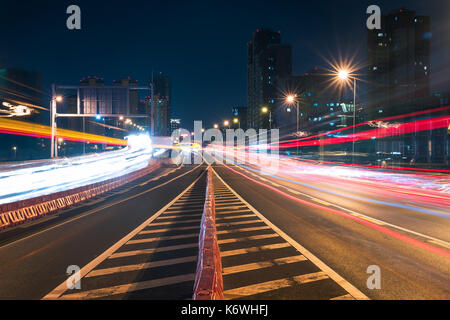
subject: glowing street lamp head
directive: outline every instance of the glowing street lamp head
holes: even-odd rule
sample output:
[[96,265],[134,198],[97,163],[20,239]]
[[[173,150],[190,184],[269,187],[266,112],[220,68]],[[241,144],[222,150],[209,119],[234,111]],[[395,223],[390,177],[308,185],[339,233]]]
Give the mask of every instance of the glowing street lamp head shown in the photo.
[[229,121],[227,120],[224,121],[224,126],[228,126],[229,125]]
[[234,118],[233,121],[233,123],[237,124],[239,121],[239,119],[238,118]]
[[214,129],[218,129],[219,127],[219,125],[217,124],[215,124],[213,125]]
[[57,102],[62,102],[63,99],[62,96],[56,96],[55,99]]
[[268,108],[269,107],[262,107],[261,109],[262,113],[267,113],[269,111]]
[[347,80],[349,77],[349,71],[344,69],[340,70],[339,69],[338,76],[341,81],[342,80]]
[[295,96],[293,95],[289,95],[286,97],[286,101],[289,103],[293,103],[295,100]]

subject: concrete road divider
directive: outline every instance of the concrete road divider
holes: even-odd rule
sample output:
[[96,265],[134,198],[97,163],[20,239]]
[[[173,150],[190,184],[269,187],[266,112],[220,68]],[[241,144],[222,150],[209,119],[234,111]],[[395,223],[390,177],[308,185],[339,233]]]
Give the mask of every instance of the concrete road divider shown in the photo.
[[220,252],[217,240],[215,221],[215,209],[214,192],[212,180],[212,172],[211,167],[208,167],[206,196],[201,224],[201,228],[199,238],[199,254],[195,279],[193,300],[223,300],[223,289],[222,270]]

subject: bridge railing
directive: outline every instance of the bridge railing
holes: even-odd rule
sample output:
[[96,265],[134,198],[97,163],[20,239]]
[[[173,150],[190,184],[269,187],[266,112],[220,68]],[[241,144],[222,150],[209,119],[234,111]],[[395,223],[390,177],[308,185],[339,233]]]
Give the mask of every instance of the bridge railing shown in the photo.
[[32,220],[42,217],[46,215],[71,206],[82,201],[89,199],[119,187],[133,181],[146,175],[157,169],[161,166],[160,162],[150,162],[146,168],[118,177],[76,188],[47,195],[40,196],[33,198],[15,202],[0,205],[0,230],[5,228],[10,227]]

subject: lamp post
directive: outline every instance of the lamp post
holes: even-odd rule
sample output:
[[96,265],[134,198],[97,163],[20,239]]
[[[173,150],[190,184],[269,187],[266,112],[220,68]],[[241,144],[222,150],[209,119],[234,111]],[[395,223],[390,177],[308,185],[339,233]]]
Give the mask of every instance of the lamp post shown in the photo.
[[14,151],[14,160],[16,160],[16,156],[17,148],[16,146],[13,146],[12,150]]
[[[299,99],[297,99],[297,94],[293,95],[291,94],[286,97],[286,100],[288,104],[293,104],[295,101],[296,111],[296,133],[298,133],[299,129]],[[298,155],[299,147],[297,143],[297,149],[296,151],[298,157]]]
[[51,152],[50,157],[52,158],[57,157],[57,149],[55,145],[56,123],[57,106],[57,102],[62,102],[62,99],[63,100],[61,96],[56,96],[56,89],[55,85],[52,85],[52,95],[50,113],[51,136]]
[[355,136],[354,138],[355,133],[356,115],[356,77],[350,75],[349,71],[345,69],[342,69],[338,71],[337,76],[342,82],[347,81],[347,80],[352,78],[353,80],[353,124],[352,133],[353,137],[352,142],[352,164],[354,164],[355,141]]
[[239,118],[234,118],[233,121],[234,124],[238,124],[239,126],[239,130],[240,128],[240,123]]
[[230,122],[227,120],[225,120],[223,124],[224,124],[224,127],[228,127],[230,130]]
[[264,114],[269,113],[269,128],[271,131],[272,117],[272,113],[267,106],[263,106],[261,109],[261,112]]

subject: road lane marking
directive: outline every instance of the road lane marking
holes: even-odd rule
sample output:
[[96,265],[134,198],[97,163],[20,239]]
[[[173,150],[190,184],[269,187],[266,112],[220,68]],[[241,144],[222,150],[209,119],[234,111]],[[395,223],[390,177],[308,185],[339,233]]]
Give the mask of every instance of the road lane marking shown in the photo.
[[[321,209],[333,214],[352,220],[375,230],[412,246],[441,256],[448,259],[450,258],[450,251],[435,245],[431,245],[428,241],[418,240],[408,235],[392,230],[395,229],[421,237],[450,245],[448,242],[426,235],[395,225],[362,214],[346,208],[344,208],[336,204],[330,204],[334,207],[341,210],[341,211],[331,208],[318,205],[303,199],[292,196],[282,191],[257,181],[229,167],[225,166],[226,167],[237,174],[242,176],[249,180],[254,182],[274,191],[287,198],[296,201],[305,205]],[[312,197],[308,195],[302,194],[309,199]],[[374,219],[372,221],[367,219]],[[387,226],[391,227],[392,229],[388,228]]]
[[[42,298],[44,300],[54,300],[60,298],[64,293],[67,289],[67,281],[74,283],[75,279],[80,279],[82,278],[91,271],[102,262],[104,261],[126,243],[138,234],[152,222],[160,216],[164,212],[174,203],[179,199],[196,184],[207,170],[205,170],[184,190],[177,196],[152,216],[120,240],[114,244],[100,255],[86,265],[79,271],[70,276],[54,289]],[[203,164],[201,164],[192,169],[184,174],[186,174],[200,167]],[[137,195],[133,197],[134,199]]]
[[270,227],[268,226],[263,226],[259,227],[254,227],[238,229],[224,230],[219,230],[215,233],[220,234],[225,234],[236,233],[253,231],[266,230],[270,229]]
[[216,216],[219,215],[226,215],[236,213],[240,213],[251,212],[251,210],[247,209],[238,209],[240,210],[224,211],[216,211]]
[[197,261],[198,256],[190,256],[186,257],[178,258],[173,259],[163,260],[138,264],[107,268],[94,270],[87,274],[85,277],[86,278],[109,275],[117,273],[137,271],[154,268],[172,265]]
[[329,300],[356,300],[349,294],[345,294],[347,295],[344,295],[332,298]]
[[253,212],[273,230],[277,233],[299,252],[314,264],[321,270],[326,274],[349,293],[357,300],[368,300],[369,298],[327,265],[314,255],[308,250],[297,242],[276,226],[245,200],[220,177],[220,176],[212,167],[212,170],[218,179],[237,197]]
[[166,228],[156,229],[144,230],[140,232],[139,231],[139,235],[156,233],[172,231],[192,230],[199,230],[199,226],[191,226],[189,227],[184,227]]
[[203,210],[202,208],[198,208],[197,210],[197,208],[195,209],[178,210],[166,210],[168,211],[164,213],[167,214],[180,213],[187,212],[201,212],[202,214]]
[[121,285],[98,289],[90,290],[82,292],[64,295],[59,299],[68,300],[92,299],[132,292],[142,290],[171,285],[184,282],[193,281],[195,278],[195,274],[187,274],[178,276],[163,278],[152,280]]
[[299,262],[306,261],[308,260],[302,255],[293,256],[275,259],[267,261],[263,261],[259,262],[246,264],[223,268],[222,276],[224,276],[237,273],[256,270],[266,268]]
[[199,224],[201,220],[200,218],[196,218],[198,219],[184,220],[178,220],[172,221],[160,222],[154,223],[150,225],[149,226],[149,227],[158,226],[168,225],[177,224],[186,224],[198,222]]
[[175,214],[171,215],[165,214],[159,217],[158,220],[163,219],[161,220],[170,219],[175,219],[189,217],[189,218],[196,217],[201,217],[201,213],[199,211],[199,213],[181,214]]
[[137,244],[155,242],[157,241],[174,240],[187,238],[198,237],[199,233],[190,233],[192,234],[187,234],[172,236],[168,236],[156,237],[140,239],[135,240],[131,240],[124,245],[130,245]]
[[285,248],[290,247],[290,244],[286,242],[282,243],[280,243],[268,245],[244,248],[240,249],[228,250],[221,250],[221,257],[225,257],[243,254],[259,252],[267,250],[273,250]]
[[[216,223],[216,227],[228,226],[244,224],[261,223],[263,223],[264,222],[258,219],[253,219],[251,220],[242,221],[232,222]],[[256,216],[255,218],[257,218]]]
[[[0,248],[6,247],[21,241],[31,238],[35,236],[51,230],[57,228],[66,224],[77,220],[103,210],[114,206],[121,203],[131,200],[144,194],[150,192],[163,186],[199,168],[203,164],[199,164],[199,165],[192,169],[164,183],[158,185],[140,193],[134,195],[105,205],[101,207],[90,210],[83,214],[77,216],[71,219],[65,221],[61,223],[48,228],[30,235],[25,237],[3,245]],[[56,217],[58,215],[52,215]]]
[[216,217],[216,222],[219,222],[223,220],[230,219],[238,219],[243,218],[254,217],[254,214],[248,214],[246,215],[240,214],[238,215],[227,216],[219,217],[221,218]]
[[218,209],[223,210],[229,210],[238,209],[242,209],[242,208],[246,206],[244,205],[239,205],[237,206],[233,206],[221,207]]
[[139,250],[135,250],[127,251],[117,252],[109,256],[108,259],[114,259],[118,258],[134,256],[139,255],[144,255],[153,253],[158,252],[163,252],[179,250],[193,248],[198,247],[198,241],[194,241],[196,242],[180,245],[169,246],[163,247],[151,248]]
[[226,239],[218,240],[218,244],[223,244],[240,242],[247,241],[258,240],[263,239],[274,238],[279,237],[279,235],[275,233],[273,234],[267,234],[252,236],[243,237]]
[[328,279],[328,276],[323,272],[316,272],[318,273],[313,273],[292,277],[292,279],[288,278],[270,281],[265,282],[247,286],[224,291],[224,298],[228,300],[229,299],[235,299],[267,292],[276,290],[292,286],[298,284],[303,284],[311,282],[320,281],[318,280]]
[[215,204],[216,208],[220,209],[224,208],[225,210],[227,207],[228,206],[237,205],[241,203],[240,201],[235,201],[231,202],[226,202],[220,203],[220,202]]

